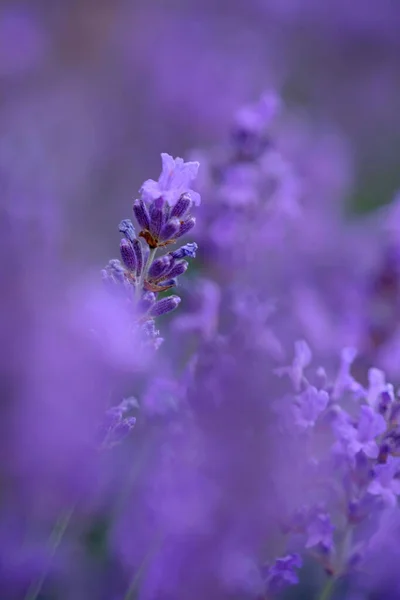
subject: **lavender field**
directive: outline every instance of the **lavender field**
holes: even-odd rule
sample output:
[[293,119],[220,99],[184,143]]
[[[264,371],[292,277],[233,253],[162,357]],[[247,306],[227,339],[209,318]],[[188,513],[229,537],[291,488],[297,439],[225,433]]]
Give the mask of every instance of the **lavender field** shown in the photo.
[[1,282],[0,525],[0,600],[400,600],[400,5],[394,0],[51,0],[4,0],[0,6],[0,211]]

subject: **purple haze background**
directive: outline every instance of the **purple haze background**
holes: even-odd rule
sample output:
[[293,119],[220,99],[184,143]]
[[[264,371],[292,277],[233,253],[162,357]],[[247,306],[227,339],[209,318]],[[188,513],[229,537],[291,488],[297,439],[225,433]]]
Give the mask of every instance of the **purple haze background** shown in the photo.
[[[300,441],[279,436],[271,403],[291,393],[286,381],[276,378],[274,368],[291,363],[294,342],[305,337],[330,374],[336,371],[343,345],[361,346],[359,374],[364,385],[367,367],[380,366],[399,384],[397,325],[398,288],[385,300],[381,326],[379,275],[391,248],[398,236],[396,212],[349,220],[345,212],[389,203],[399,186],[400,126],[398,111],[400,104],[400,8],[393,2],[290,0],[259,0],[223,2],[190,0],[81,0],[2,3],[0,10],[0,225],[3,262],[1,326],[2,340],[0,447],[0,590],[6,600],[27,600],[31,584],[46,574],[40,598],[126,600],[130,598],[248,598],[264,592],[254,556],[275,560],[276,518],[307,501],[305,450]],[[203,194],[192,239],[199,242],[199,255],[181,285],[182,310],[159,324],[165,342],[156,355],[143,349],[139,340],[128,334],[127,316],[101,286],[100,269],[118,251],[118,222],[131,214],[131,205],[143,180],[158,177],[160,152],[200,159],[198,189]],[[255,102],[265,90],[276,90],[286,106],[282,120],[268,132],[276,150],[255,174],[227,169],[224,187],[211,169],[224,169],[234,116],[241,107]],[[108,453],[98,452],[96,437],[106,410],[132,394],[140,399],[134,433]],[[383,527],[365,561],[372,561],[370,591],[393,579],[379,597],[397,598],[396,563],[399,548]],[[272,171],[288,203],[285,214],[257,220],[257,199]],[[67,529],[56,551],[48,540],[56,524]],[[242,215],[236,205],[250,205],[248,194],[255,196],[255,209]],[[317,588],[322,575],[317,571],[302,596]],[[378,330],[366,327],[377,302]],[[286,216],[300,207],[300,218],[287,226]],[[381,566],[381,544],[390,558]],[[387,516],[388,531],[399,515]]]

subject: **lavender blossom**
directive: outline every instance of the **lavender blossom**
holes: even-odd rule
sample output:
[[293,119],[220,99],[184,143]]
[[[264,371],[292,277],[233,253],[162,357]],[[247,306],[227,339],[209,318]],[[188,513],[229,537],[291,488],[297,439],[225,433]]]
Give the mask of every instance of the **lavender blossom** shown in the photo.
[[119,230],[124,236],[119,244],[123,266],[118,260],[111,260],[102,273],[104,281],[114,291],[114,284],[121,284],[126,300],[130,303],[145,336],[158,348],[161,339],[153,330],[143,326],[148,321],[174,310],[180,302],[180,298],[172,296],[158,300],[156,295],[177,285],[177,278],[187,270],[188,264],[184,257],[195,257],[198,244],[190,243],[174,251],[156,258],[158,248],[174,243],[176,238],[180,237],[194,227],[195,219],[187,214],[192,204],[199,204],[200,196],[191,190],[189,186],[197,174],[199,163],[184,163],[182,159],[174,159],[166,154],[162,154],[163,169],[158,182],[151,180],[146,181],[141,188],[141,198],[134,202],[133,212],[142,230],[137,238],[134,226],[128,218],[120,221]]
[[300,428],[304,430],[314,426],[319,416],[327,407],[329,400],[329,396],[327,392],[323,390],[317,390],[314,386],[309,386],[303,393],[297,396],[292,408],[295,424]]
[[334,527],[331,521],[329,514],[319,512],[313,516],[307,527],[307,540],[305,546],[307,548],[312,548],[316,546],[321,546],[325,552],[330,552],[333,548],[333,537]]
[[199,168],[199,162],[191,162],[185,163],[182,158],[173,159],[169,154],[161,153],[162,163],[162,173],[157,181],[150,179],[143,184],[140,191],[143,200],[150,203],[160,198],[164,198],[171,207],[177,203],[182,194],[189,192],[192,200],[195,205],[200,205],[200,195],[189,188],[196,176]]
[[400,473],[400,459],[398,458],[389,457],[386,464],[380,465],[376,465],[374,472],[375,477],[368,487],[368,492],[373,495],[380,497],[385,505],[393,507],[397,504],[397,497],[400,493],[400,480],[398,477]]
[[290,554],[276,560],[275,563],[265,569],[265,581],[267,589],[267,593],[275,594],[280,592],[291,585],[296,585],[299,581],[299,580],[296,570],[302,567],[302,562],[301,557],[297,554]]

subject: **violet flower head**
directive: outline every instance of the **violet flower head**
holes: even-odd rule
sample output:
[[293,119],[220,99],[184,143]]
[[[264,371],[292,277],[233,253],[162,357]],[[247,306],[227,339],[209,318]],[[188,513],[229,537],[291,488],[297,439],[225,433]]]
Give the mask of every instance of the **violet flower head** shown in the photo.
[[287,374],[290,378],[296,391],[300,391],[301,385],[304,380],[304,369],[311,363],[312,357],[311,351],[307,343],[303,340],[299,340],[295,342],[295,355],[291,366],[283,367],[276,369],[276,374],[280,376]]
[[132,430],[136,423],[136,417],[131,414],[130,413],[140,407],[135,397],[131,397],[122,400],[118,406],[112,407],[106,411],[104,422],[100,428],[101,444],[102,449],[108,449],[120,443]]
[[380,401],[382,393],[388,392],[391,397],[393,397],[393,386],[386,383],[385,373],[379,369],[371,368],[368,373],[369,388],[367,394],[367,401],[369,405],[376,409],[378,408]]
[[321,546],[325,552],[330,552],[333,548],[333,533],[335,528],[332,523],[329,514],[321,512],[316,513],[313,517],[308,525],[306,533],[307,533],[307,539],[305,547],[310,548],[317,546]]
[[182,158],[174,158],[166,153],[161,153],[162,163],[162,171],[158,181],[151,179],[145,181],[140,190],[141,198],[146,202],[150,203],[159,198],[163,198],[168,203],[170,207],[174,207],[182,195],[187,192],[189,193],[193,202],[197,207],[200,203],[201,199],[199,194],[191,189],[192,182],[196,179],[199,167],[199,163],[195,161],[185,163]]
[[265,580],[267,591],[267,593],[275,594],[280,592],[292,585],[295,585],[299,583],[299,579],[296,570],[302,567],[302,562],[301,557],[297,554],[290,554],[278,559],[273,564],[265,569]]
[[190,188],[192,181],[196,178],[199,166],[198,162],[190,162],[186,163],[180,158],[173,159],[170,155],[163,153],[162,158],[163,168],[159,180],[147,180],[140,190],[141,197],[134,202],[133,209],[134,214],[141,228],[139,236],[143,238],[151,249],[162,247],[172,244],[179,238],[185,235],[195,226],[196,220],[190,214],[191,207],[200,205],[200,195]]
[[305,430],[314,426],[319,416],[327,407],[329,400],[329,394],[324,390],[319,390],[313,386],[308,386],[301,394],[297,396],[293,405],[292,411],[296,425],[300,428]]
[[400,495],[400,458],[389,456],[386,463],[377,465],[374,470],[375,477],[368,487],[368,492],[373,495],[380,497],[384,504],[392,507],[397,504],[397,496]]
[[335,448],[340,448],[350,459],[354,459],[358,452],[363,451],[366,456],[370,458],[377,458],[379,453],[379,449],[377,441],[377,437],[383,433],[386,429],[386,423],[382,415],[375,413],[370,406],[364,405],[360,408],[359,421],[354,423],[346,412],[342,410],[337,414],[333,424],[333,430],[338,442]]
[[119,225],[119,230],[123,237],[120,243],[120,251],[122,262],[115,259],[111,260],[102,272],[104,282],[110,290],[118,292],[132,311],[136,324],[140,324],[145,335],[157,349],[162,341],[156,329],[145,324],[162,315],[173,311],[180,302],[180,298],[175,295],[159,299],[158,293],[164,292],[177,285],[177,278],[185,273],[189,264],[184,258],[195,258],[198,245],[192,242],[161,256],[156,257],[158,250],[175,242],[194,227],[196,221],[189,213],[192,206],[200,203],[200,195],[189,188],[197,174],[199,163],[195,162],[185,163],[181,158],[173,159],[169,154],[162,154],[163,169],[158,182],[147,180],[141,188],[141,198],[134,201],[133,211],[141,230],[137,237],[134,225],[130,219],[123,219]]
[[351,373],[351,367],[357,355],[357,351],[353,348],[349,347],[343,349],[341,353],[341,358],[340,367],[334,383],[334,387],[332,395],[334,399],[339,399],[344,393],[349,392],[354,396],[358,394],[363,396],[364,392],[363,387],[355,380]]

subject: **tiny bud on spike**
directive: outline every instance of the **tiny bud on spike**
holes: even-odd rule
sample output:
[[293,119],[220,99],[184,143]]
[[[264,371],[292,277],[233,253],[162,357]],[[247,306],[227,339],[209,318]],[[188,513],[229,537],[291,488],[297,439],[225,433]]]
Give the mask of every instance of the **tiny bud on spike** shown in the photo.
[[169,220],[164,226],[161,231],[159,238],[162,241],[166,240],[173,239],[179,230],[180,228],[180,222],[178,218],[174,217]]
[[192,205],[192,201],[190,195],[184,192],[180,197],[172,209],[171,214],[172,217],[182,218],[190,209]]
[[136,199],[133,205],[133,211],[136,218],[140,226],[144,229],[149,230],[150,228],[150,218],[148,210],[143,200]]
[[142,297],[139,302],[138,304],[138,308],[139,312],[144,313],[145,313],[153,306],[156,301],[156,297],[155,293],[151,292],[146,292]]
[[195,226],[196,220],[194,217],[191,217],[185,221],[181,223],[179,230],[176,236],[176,238],[180,237],[186,234],[187,233]]
[[136,271],[136,258],[134,249],[131,242],[124,238],[121,239],[120,245],[120,249],[121,257],[127,269],[131,271]]
[[176,309],[179,304],[181,300],[178,296],[169,296],[171,297],[164,298],[156,302],[149,311],[149,315],[152,317],[157,317],[170,312]]
[[136,238],[136,234],[135,229],[130,219],[125,219],[120,222],[119,227],[119,232],[123,234],[130,242],[133,242]]
[[143,268],[143,252],[142,247],[139,241],[137,239],[132,243],[135,255],[136,261],[136,272],[138,276],[140,276],[142,272]]
[[196,257],[196,253],[198,249],[198,245],[195,243],[188,243],[180,248],[172,252],[171,251],[171,256],[175,259],[179,259],[187,257],[194,258]]
[[171,263],[171,257],[168,255],[164,255],[166,256],[161,257],[153,262],[149,269],[148,274],[151,279],[156,279],[163,275],[163,273],[167,271],[170,267]]
[[182,261],[176,262],[169,270],[166,274],[166,276],[170,279],[177,277],[183,274],[187,270],[188,266],[188,262],[183,260]]
[[164,218],[165,214],[164,209],[164,205],[157,199],[153,204],[151,208],[150,215],[150,231],[153,236],[157,239],[159,238],[162,228],[164,224]]

